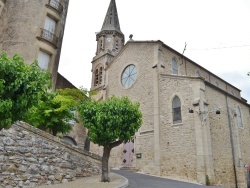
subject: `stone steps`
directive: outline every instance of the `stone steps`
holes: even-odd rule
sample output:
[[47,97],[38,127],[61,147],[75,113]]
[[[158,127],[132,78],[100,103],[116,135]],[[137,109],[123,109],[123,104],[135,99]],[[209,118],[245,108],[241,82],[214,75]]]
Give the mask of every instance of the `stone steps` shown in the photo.
[[119,169],[121,170],[126,170],[134,172],[137,172],[138,170],[136,167],[124,166]]

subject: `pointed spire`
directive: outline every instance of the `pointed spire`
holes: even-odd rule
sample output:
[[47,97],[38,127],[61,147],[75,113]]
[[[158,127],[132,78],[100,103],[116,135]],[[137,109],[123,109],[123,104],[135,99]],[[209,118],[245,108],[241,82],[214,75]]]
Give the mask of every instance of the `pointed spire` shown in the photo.
[[120,27],[118,15],[116,4],[115,0],[111,0],[106,16],[102,27],[101,31],[116,31],[122,34],[123,34],[120,29]]

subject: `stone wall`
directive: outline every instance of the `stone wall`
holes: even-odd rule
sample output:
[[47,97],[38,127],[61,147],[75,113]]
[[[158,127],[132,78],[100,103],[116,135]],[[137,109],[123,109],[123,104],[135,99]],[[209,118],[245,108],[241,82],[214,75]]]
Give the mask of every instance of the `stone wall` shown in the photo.
[[72,83],[59,73],[57,73],[57,77],[56,84],[55,88],[58,89],[63,89],[68,88],[73,89],[77,89]]
[[[160,79],[160,88],[159,88],[161,116],[160,117],[160,138],[161,142],[160,146],[161,154],[161,175],[171,177],[177,179],[192,181],[197,181],[197,148],[196,141],[195,126],[194,122],[193,115],[188,113],[188,109],[192,106],[193,101],[194,91],[193,91],[199,80],[186,77],[180,77],[169,75],[162,75]],[[173,123],[172,105],[172,101],[175,96],[179,97],[181,101],[181,110],[182,122],[177,124]]]
[[[214,162],[215,184],[218,185],[225,185],[229,187],[235,187],[235,183],[237,180],[238,187],[245,187],[246,183],[246,169],[244,168],[244,164],[248,164],[250,160],[250,156],[249,145],[250,139],[249,135],[250,131],[250,122],[249,105],[231,95],[227,95],[222,93],[220,89],[214,86],[207,84],[206,87],[206,98],[210,105],[209,106],[210,109],[214,109],[219,108],[222,114],[218,115],[214,113],[210,113],[209,118],[211,132],[212,150],[213,158]],[[243,128],[239,127],[237,119],[236,110],[238,106],[241,110],[241,115],[243,124]],[[233,161],[233,154],[234,156],[234,164]]]
[[0,131],[0,187],[10,188],[13,187],[35,187],[46,184],[53,184],[72,181],[79,177],[84,177],[99,174],[101,169],[101,157],[98,156],[83,150],[47,133],[25,123],[21,122],[14,123],[10,129]]

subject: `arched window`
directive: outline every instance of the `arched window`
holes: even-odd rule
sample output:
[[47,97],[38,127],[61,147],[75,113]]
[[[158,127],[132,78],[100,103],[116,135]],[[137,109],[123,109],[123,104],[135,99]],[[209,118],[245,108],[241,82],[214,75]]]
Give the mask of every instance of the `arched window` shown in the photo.
[[97,68],[95,71],[95,81],[94,85],[97,86],[99,82],[99,72]]
[[178,66],[176,61],[174,57],[172,60],[172,73],[174,74],[178,74]]
[[116,52],[118,52],[119,49],[118,44],[118,40],[116,40],[115,47]]
[[102,66],[101,68],[100,66],[99,77],[99,84],[103,83],[102,82],[102,80],[103,74],[102,76],[103,70]]
[[243,128],[242,118],[240,109],[241,108],[237,107],[236,111],[238,123],[238,127]]
[[179,123],[183,122],[182,121],[181,112],[181,102],[179,98],[180,97],[175,96],[172,102],[172,108],[173,118],[173,122],[174,124]]
[[100,45],[99,49],[100,47],[100,53],[102,51],[103,47],[103,41],[104,40],[100,39]]
[[217,81],[216,80],[215,84],[218,88],[219,86],[219,82]]
[[63,136],[62,140],[63,140],[72,145],[78,146],[77,145],[77,143],[74,138],[73,138],[69,136]]
[[199,71],[197,70],[195,74],[196,77],[201,77],[201,75]]
[[99,67],[99,65],[97,69],[96,67],[95,74],[95,79],[94,86],[98,86],[98,85],[102,84],[103,76],[103,67]]

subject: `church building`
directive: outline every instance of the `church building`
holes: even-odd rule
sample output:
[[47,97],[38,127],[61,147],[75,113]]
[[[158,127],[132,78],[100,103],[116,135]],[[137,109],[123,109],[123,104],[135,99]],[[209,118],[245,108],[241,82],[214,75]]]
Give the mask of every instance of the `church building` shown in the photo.
[[[130,143],[125,143],[111,151],[110,167],[132,167],[146,173],[204,184],[221,185],[225,187],[246,187],[246,170],[243,166],[250,162],[250,105],[241,96],[241,91],[236,87],[212,73],[187,57],[181,54],[160,40],[156,41],[138,41],[131,39],[124,44],[125,39],[120,27],[117,8],[115,0],[111,0],[101,31],[96,35],[97,45],[96,54],[92,62],[92,90],[98,90],[95,100],[104,100],[114,95],[118,97],[127,96],[134,102],[139,102],[141,111],[143,115],[143,124]],[[101,150],[92,144],[91,151],[101,154]]]

